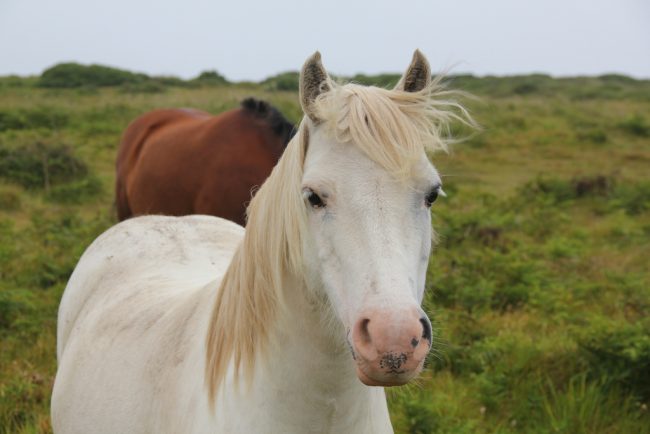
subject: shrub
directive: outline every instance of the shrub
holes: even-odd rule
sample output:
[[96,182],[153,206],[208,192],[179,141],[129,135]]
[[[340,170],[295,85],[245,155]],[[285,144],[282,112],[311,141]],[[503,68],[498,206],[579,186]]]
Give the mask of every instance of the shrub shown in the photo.
[[105,227],[105,221],[99,217],[89,221],[84,221],[79,215],[67,212],[67,214],[50,216],[37,213],[31,215],[31,224],[25,234],[34,242],[28,257],[24,258],[25,263],[24,268],[34,270],[30,274],[22,277],[21,284],[37,289],[46,289],[56,285],[64,285],[73,270],[82,251],[98,232]]
[[528,256],[515,251],[508,253],[498,252],[489,247],[481,247],[474,245],[458,253],[448,254],[445,259],[446,263],[429,272],[427,283],[432,305],[439,306],[460,308],[467,312],[476,312],[489,308],[503,312],[522,307],[527,303],[530,297],[548,284],[548,276],[539,262]]
[[633,183],[629,182],[624,184],[617,185],[612,196],[611,204],[613,209],[623,209],[628,214],[633,215],[637,215],[650,210],[650,182],[646,181],[638,181]]
[[76,157],[70,147],[63,145],[55,145],[43,142],[38,142],[29,146],[12,149],[5,147],[0,147],[0,176],[8,181],[15,182],[27,188],[43,188],[47,190],[53,185],[83,178],[88,174],[88,167],[83,161]]
[[436,431],[437,423],[436,416],[429,407],[429,406],[417,399],[409,399],[404,402],[403,406],[405,415],[408,425],[408,432],[414,434],[428,434]]
[[554,203],[559,203],[585,197],[606,197],[610,195],[613,190],[615,182],[613,178],[605,175],[593,175],[576,177],[569,180],[563,179],[540,177],[535,180],[524,185],[520,192],[522,196],[534,195],[547,199]]
[[633,323],[614,321],[601,318],[592,321],[589,327],[584,329],[578,337],[578,343],[588,364],[589,372],[591,376],[600,380],[633,392],[641,399],[650,400],[650,349],[650,322],[649,318]]
[[527,184],[522,188],[530,193],[537,194],[550,199],[554,202],[563,202],[575,198],[575,193],[571,187],[570,183],[566,180],[551,178],[545,178],[541,177]]
[[357,74],[350,78],[350,81],[360,84],[370,86],[374,86],[384,88],[392,88],[396,85],[400,78],[400,74],[383,74],[373,75]]
[[151,81],[157,83],[162,86],[186,87],[191,87],[192,85],[191,83],[180,78],[173,76],[155,76],[151,77]]
[[56,108],[42,106],[33,109],[9,110],[0,111],[0,132],[10,130],[19,130],[43,128],[48,129],[57,129],[66,126],[69,120],[68,113]]
[[297,91],[299,87],[299,72],[290,71],[273,76],[266,79],[261,83],[267,90],[274,91]]
[[525,82],[517,85],[513,87],[513,93],[519,95],[525,95],[535,93],[539,91],[539,85],[533,82]]
[[6,189],[2,188],[4,189],[0,189],[0,210],[7,211],[13,211],[19,209],[21,205],[21,201],[19,193],[11,189]]
[[96,196],[102,192],[102,185],[100,181],[97,177],[91,175],[85,178],[68,183],[56,186],[51,189],[48,199],[52,201],[67,204],[78,204],[82,203],[88,199]]
[[584,141],[596,144],[601,144],[606,143],[608,139],[607,134],[603,131],[599,129],[591,129],[579,132],[576,134],[577,140]]
[[0,132],[9,130],[22,129],[26,128],[27,123],[23,116],[22,112],[15,110],[2,110],[0,113]]
[[650,125],[648,125],[643,117],[637,114],[637,115],[628,118],[619,124],[619,127],[626,132],[633,135],[641,137],[646,137],[650,136]]
[[36,77],[23,77],[15,75],[6,76],[0,77],[0,88],[25,88],[32,87],[36,81]]
[[15,321],[32,310],[32,304],[30,300],[30,294],[28,291],[15,289],[0,289],[0,335],[4,334],[4,331],[11,329]]
[[41,87],[54,88],[71,88],[88,86],[93,87],[115,86],[124,84],[141,82],[150,79],[144,74],[140,74],[115,68],[99,65],[83,65],[76,63],[63,63],[54,66],[44,71],[40,77],[39,84]]
[[192,80],[201,84],[214,85],[223,85],[229,83],[227,79],[222,75],[215,70],[207,70],[209,71],[204,71],[200,73],[198,77]]
[[615,74],[604,74],[598,77],[602,81],[607,83],[628,84],[633,84],[637,83],[637,80],[631,77],[619,74]]
[[166,91],[166,87],[161,82],[150,80],[145,81],[137,82],[129,82],[122,84],[119,88],[121,92],[134,94],[141,93],[161,93]]

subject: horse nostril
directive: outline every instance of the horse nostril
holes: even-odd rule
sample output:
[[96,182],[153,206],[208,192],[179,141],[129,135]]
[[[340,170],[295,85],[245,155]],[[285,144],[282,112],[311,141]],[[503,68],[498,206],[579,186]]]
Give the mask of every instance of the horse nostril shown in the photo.
[[421,317],[420,321],[423,327],[422,338],[427,339],[430,345],[431,343],[432,345],[432,332],[431,325],[427,317]]
[[370,319],[363,319],[359,325],[360,337],[363,341],[367,343],[371,342],[371,338],[369,330],[369,327]]

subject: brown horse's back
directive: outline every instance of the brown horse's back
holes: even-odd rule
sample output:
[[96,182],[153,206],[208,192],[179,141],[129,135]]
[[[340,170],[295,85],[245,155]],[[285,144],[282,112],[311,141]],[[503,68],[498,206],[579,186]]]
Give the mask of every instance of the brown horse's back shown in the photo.
[[275,109],[265,102],[249,99],[242,103],[242,107],[214,116],[198,110],[157,110],[143,115],[130,124],[123,136],[117,158],[116,197],[118,216],[121,221],[134,215],[151,214],[182,215],[193,214],[210,214],[229,219],[243,225],[245,221],[245,208],[251,197],[251,190],[262,184],[278,160],[292,134],[293,127]]

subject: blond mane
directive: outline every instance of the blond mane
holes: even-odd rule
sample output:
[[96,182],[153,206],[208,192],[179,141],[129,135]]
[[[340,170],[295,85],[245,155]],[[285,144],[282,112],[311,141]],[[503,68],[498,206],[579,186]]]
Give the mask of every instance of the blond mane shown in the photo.
[[465,94],[461,92],[448,90],[441,84],[442,76],[439,76],[419,92],[408,92],[396,89],[389,90],[372,86],[364,86],[356,84],[333,85],[330,91],[319,95],[315,100],[314,109],[320,119],[325,122],[333,136],[340,142],[354,143],[372,160],[399,178],[406,177],[410,174],[414,164],[420,160],[423,151],[430,153],[438,151],[447,151],[451,136],[450,125],[453,120],[473,128],[477,126],[467,110],[454,99]]
[[[289,275],[301,277],[302,273],[302,246],[306,215],[306,209],[301,191],[304,161],[309,139],[309,121],[305,116],[296,135],[288,145],[280,161],[255,196],[248,209],[248,219],[245,236],[222,280],[211,316],[207,337],[206,378],[210,401],[214,402],[217,390],[223,381],[232,360],[236,382],[241,375],[251,379],[256,356],[266,352],[272,328],[279,308],[283,305],[283,277]],[[462,105],[451,99],[456,92],[443,90],[439,78],[419,92],[409,92],[361,86],[354,84],[339,85],[331,84],[331,89],[317,97],[314,106],[323,124],[337,141],[356,145],[371,159],[398,177],[407,177],[424,151],[447,150],[450,122],[455,120],[472,127],[475,123]]]

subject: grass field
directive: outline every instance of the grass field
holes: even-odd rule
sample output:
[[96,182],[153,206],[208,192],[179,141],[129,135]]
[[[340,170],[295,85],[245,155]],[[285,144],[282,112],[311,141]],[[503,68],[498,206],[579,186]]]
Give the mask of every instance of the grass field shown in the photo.
[[[391,414],[397,433],[650,433],[650,94],[650,83],[617,76],[565,79],[536,76],[503,78],[458,76],[451,83],[481,97],[468,105],[485,130],[432,159],[443,175],[447,197],[433,205],[434,225],[440,237],[428,271],[426,307],[437,328],[436,351],[416,385],[388,391]],[[235,106],[247,95],[268,99],[294,122],[301,116],[292,73],[259,83],[226,84],[218,80],[185,84],[175,80],[139,81],[108,87],[85,86],[69,89],[40,87],[36,78],[0,77],[0,433],[50,432],[49,397],[56,368],[55,347],[56,311],[65,283],[86,245],[115,221],[112,205],[115,154],[120,134],[130,120],[147,110],[164,107],[195,107],[216,113]],[[390,82],[394,77],[357,77],[358,81]]]

